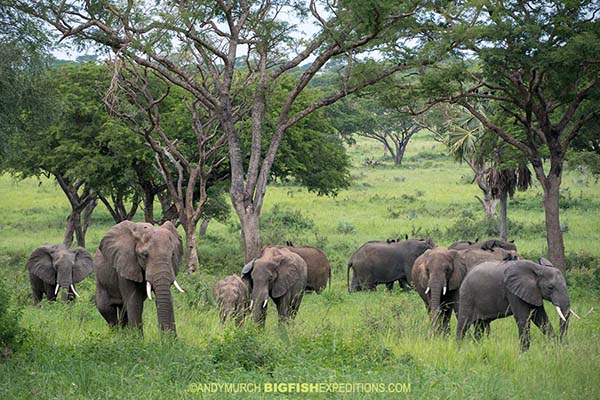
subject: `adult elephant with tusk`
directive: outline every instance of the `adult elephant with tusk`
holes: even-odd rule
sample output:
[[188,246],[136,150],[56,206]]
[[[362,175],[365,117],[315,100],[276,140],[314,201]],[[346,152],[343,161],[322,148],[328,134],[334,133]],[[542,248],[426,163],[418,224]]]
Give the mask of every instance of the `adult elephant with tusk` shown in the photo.
[[475,338],[479,338],[484,328],[489,332],[489,325],[491,321],[513,315],[517,323],[522,351],[528,350],[530,343],[530,320],[546,335],[553,336],[553,330],[543,305],[543,300],[551,301],[555,308],[559,317],[560,338],[566,337],[570,314],[577,316],[571,309],[565,280],[560,270],[554,268],[548,260],[541,258],[539,264],[526,260],[503,262],[486,262],[474,267],[464,280],[460,290],[460,303],[457,330],[457,339],[461,340],[471,325],[475,325]]
[[262,251],[261,255],[244,266],[241,275],[243,280],[247,283],[251,293],[251,308],[254,321],[262,327],[265,323],[268,300],[272,298],[277,307],[280,323],[294,318],[300,306],[307,283],[307,266],[302,257],[285,248],[265,247]]
[[93,270],[93,260],[89,253],[85,249],[80,247],[72,249],[68,248],[62,244],[55,245],[43,245],[34,250],[28,259],[27,264],[34,303],[39,303],[45,293],[48,300],[52,301],[56,300],[59,291],[62,287],[62,300],[67,301],[79,296],[74,285],[86,278]]
[[123,221],[110,229],[101,242],[95,257],[96,271],[96,306],[110,326],[123,326],[128,325],[142,330],[142,320],[143,304],[146,298],[152,301],[152,291],[155,295],[159,328],[163,331],[176,333],[171,285],[183,292],[175,279],[182,256],[182,240],[175,227],[170,221],[156,227],[147,223],[137,223],[129,221]]
[[471,268],[485,261],[496,260],[511,260],[519,257],[515,251],[508,251],[501,248],[495,248],[490,251],[475,249],[458,251],[439,247],[427,251],[415,260],[411,276],[415,289],[423,300],[430,315],[432,329],[447,334],[449,333],[449,323],[453,311],[458,314],[459,302],[459,289],[463,280]]

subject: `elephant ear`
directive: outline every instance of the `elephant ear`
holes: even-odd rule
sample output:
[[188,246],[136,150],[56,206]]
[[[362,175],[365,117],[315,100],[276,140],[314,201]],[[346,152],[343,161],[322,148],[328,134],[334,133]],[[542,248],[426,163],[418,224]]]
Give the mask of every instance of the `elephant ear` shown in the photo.
[[411,273],[410,279],[419,287],[425,289],[428,285],[428,280],[427,275],[425,270],[426,268],[426,264],[428,259],[427,255],[431,250],[427,250],[424,254],[420,256],[415,260]]
[[53,246],[40,246],[32,252],[26,264],[29,272],[41,279],[46,283],[51,285],[56,284],[56,271],[53,265],[52,254]]
[[88,277],[93,270],[93,260],[91,256],[86,249],[81,247],[78,247],[70,250],[75,256],[75,262],[73,266],[73,270],[72,277],[74,283],[77,283]]
[[300,257],[288,251],[289,254],[278,255],[273,258],[273,262],[277,265],[277,277],[273,284],[271,295],[274,299],[282,296],[289,291],[292,286],[304,275],[306,275],[305,265],[306,265],[305,261]]
[[528,303],[538,307],[543,304],[543,300],[541,292],[537,284],[537,279],[536,270],[529,263],[525,264],[521,263],[514,263],[506,269],[504,273],[504,284],[508,291]]
[[459,251],[451,250],[453,269],[448,281],[448,290],[458,290],[467,272],[467,266],[462,254]]
[[167,221],[160,227],[168,230],[171,234],[171,238],[174,249],[172,257],[172,262],[175,275],[177,275],[183,254],[183,249],[182,238],[175,226],[171,221]]
[[141,233],[137,230],[136,223],[129,221],[124,221],[111,228],[101,241],[99,248],[105,260],[118,272],[120,276],[126,279],[137,282],[143,282],[144,278],[143,271],[137,259],[136,248],[137,238],[141,238]]

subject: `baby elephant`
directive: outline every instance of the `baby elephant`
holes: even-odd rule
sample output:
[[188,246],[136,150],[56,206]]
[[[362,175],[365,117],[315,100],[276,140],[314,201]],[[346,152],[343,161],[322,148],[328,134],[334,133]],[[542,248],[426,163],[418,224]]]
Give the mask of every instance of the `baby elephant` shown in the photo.
[[62,300],[67,301],[79,296],[74,285],[87,277],[93,271],[93,261],[91,256],[85,249],[80,247],[72,249],[68,248],[62,244],[54,245],[43,245],[34,250],[27,261],[27,267],[29,274],[33,298],[36,304],[40,302],[45,293],[48,300],[52,301],[56,300],[59,289],[62,289]]
[[571,312],[565,279],[560,271],[552,266],[548,260],[540,259],[541,265],[531,261],[523,260],[502,262],[496,261],[485,262],[474,267],[467,275],[460,288],[460,295],[457,331],[457,339],[461,340],[471,324],[475,324],[475,337],[479,339],[484,329],[489,332],[489,325],[491,321],[513,315],[517,323],[522,351],[528,350],[530,343],[530,320],[546,335],[553,335],[553,330],[543,305],[544,299],[552,302],[560,318],[560,338],[562,339],[567,333],[569,317]]
[[230,275],[216,282],[213,288],[213,296],[219,308],[220,319],[223,324],[229,319],[234,319],[239,327],[242,324],[251,307],[250,302],[250,292],[248,287],[239,275]]

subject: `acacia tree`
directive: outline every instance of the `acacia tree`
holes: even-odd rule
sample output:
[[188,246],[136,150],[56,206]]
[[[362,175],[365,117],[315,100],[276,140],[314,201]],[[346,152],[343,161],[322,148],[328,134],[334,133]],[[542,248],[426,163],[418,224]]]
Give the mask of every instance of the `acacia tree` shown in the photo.
[[[197,100],[189,102],[182,96],[170,96],[172,85],[154,74],[151,70],[133,63],[117,67],[114,83],[119,86],[113,90],[122,92],[134,109],[128,113],[128,107],[114,103],[118,96],[109,101],[112,112],[128,122],[131,129],[141,135],[154,152],[157,164],[185,233],[186,245],[187,270],[190,274],[196,271],[199,265],[196,236],[196,227],[204,213],[204,207],[208,199],[207,189],[210,175],[218,173],[220,167],[226,158],[221,150],[227,139],[220,129],[216,119],[206,113]],[[165,123],[165,116],[175,112],[175,121]],[[174,103],[185,106],[185,113]],[[195,145],[186,145],[186,141],[193,141]],[[182,129],[193,134],[181,133]],[[170,105],[164,105],[168,98]]]
[[[111,5],[45,0],[32,5],[25,1],[19,2],[19,8],[51,24],[62,33],[63,38],[74,37],[80,40],[91,40],[110,47],[121,57],[153,70],[192,95],[196,104],[218,123],[228,142],[231,177],[230,197],[241,223],[246,261],[256,256],[260,247],[259,221],[271,169],[283,136],[289,128],[311,113],[405,68],[418,47],[416,42],[423,37],[418,25],[425,17],[417,19],[419,1],[398,2],[392,1],[374,3],[355,0],[337,3],[310,1],[308,7],[297,4],[219,0],[213,1],[194,1],[157,2],[133,1]],[[338,57],[346,58],[346,67],[337,87],[305,107],[297,108],[297,99],[328,61]],[[274,110],[269,108],[270,91],[281,78],[305,62],[310,64],[297,77],[285,100]],[[295,37],[293,24],[280,17],[293,12],[306,21],[313,22],[318,32],[306,41]],[[371,63],[359,56],[375,49],[399,56],[401,61],[393,63]],[[242,148],[240,122],[248,113],[251,117],[251,146],[248,150]],[[268,110],[277,114],[277,122],[267,133],[266,114]],[[407,38],[413,39],[410,47],[385,46],[384,42],[404,43]],[[266,144],[263,139],[268,132],[270,139]],[[239,101],[242,91],[247,102]],[[244,158],[244,149],[250,155]]]
[[[444,37],[465,52],[459,53],[467,62],[448,63],[438,71],[423,78],[423,86],[433,97],[459,104],[481,122],[485,128],[519,151],[530,163],[537,179],[542,186],[547,238],[548,256],[555,266],[565,271],[564,245],[559,216],[559,193],[566,152],[585,126],[591,123],[600,111],[597,101],[592,101],[599,96],[600,58],[600,32],[597,5],[594,1],[565,2],[544,1],[522,2],[468,1],[449,4],[438,12],[445,18],[447,31]],[[475,105],[483,99],[492,102],[500,112],[486,117]],[[477,68],[466,68],[474,54],[477,58]]]

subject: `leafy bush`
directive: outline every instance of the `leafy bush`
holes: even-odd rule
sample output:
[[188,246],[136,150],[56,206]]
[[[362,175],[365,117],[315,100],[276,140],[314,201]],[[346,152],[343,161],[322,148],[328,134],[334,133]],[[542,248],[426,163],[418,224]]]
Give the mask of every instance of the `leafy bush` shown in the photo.
[[10,356],[15,349],[21,344],[24,337],[25,332],[19,325],[21,314],[20,310],[13,308],[8,289],[3,282],[0,282],[0,354],[5,357]]
[[275,204],[270,212],[263,213],[261,221],[261,234],[264,244],[278,244],[284,239],[289,240],[291,234],[295,234],[313,229],[316,226],[313,220],[303,215],[301,211],[292,209],[283,209],[279,204]]
[[354,234],[356,231],[354,225],[348,222],[342,222],[339,222],[337,227],[337,231],[342,234]]
[[247,371],[258,369],[269,369],[274,364],[276,353],[274,343],[265,341],[263,336],[253,324],[245,324],[243,328],[239,329],[234,327],[226,327],[222,338],[214,339],[208,346],[208,353],[212,355],[212,362],[220,368],[226,371],[242,368]]

